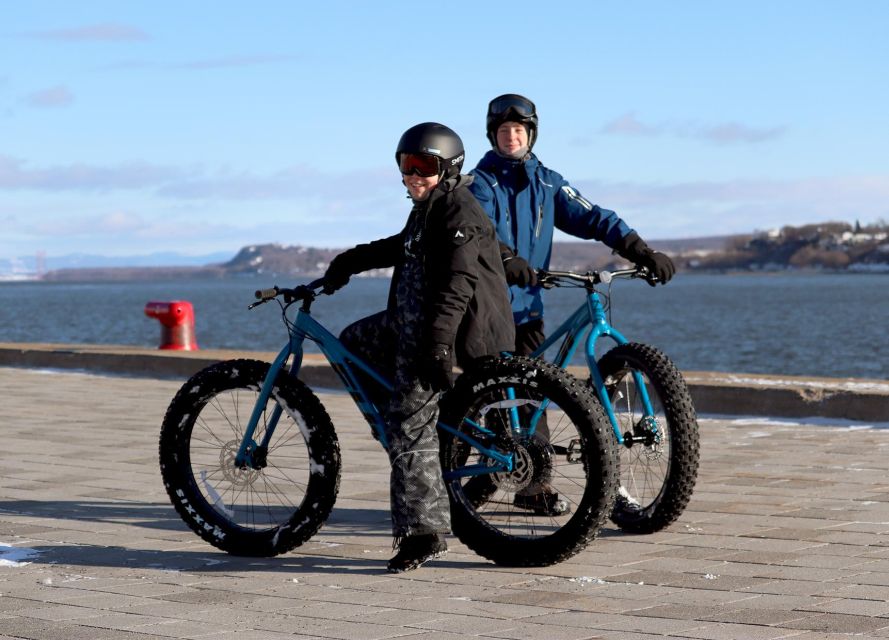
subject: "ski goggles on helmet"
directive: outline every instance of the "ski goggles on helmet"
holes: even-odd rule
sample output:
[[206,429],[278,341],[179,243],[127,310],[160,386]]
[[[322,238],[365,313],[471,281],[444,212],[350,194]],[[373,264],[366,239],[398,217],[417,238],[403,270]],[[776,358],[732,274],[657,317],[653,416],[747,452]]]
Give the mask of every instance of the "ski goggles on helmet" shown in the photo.
[[438,157],[426,154],[402,153],[399,158],[399,166],[400,172],[404,175],[417,175],[421,177],[427,177],[438,176],[441,172],[440,163]]
[[536,108],[533,102],[522,96],[515,94],[506,94],[496,98],[489,103],[488,116],[495,118],[506,118],[511,112],[524,119],[536,116]]

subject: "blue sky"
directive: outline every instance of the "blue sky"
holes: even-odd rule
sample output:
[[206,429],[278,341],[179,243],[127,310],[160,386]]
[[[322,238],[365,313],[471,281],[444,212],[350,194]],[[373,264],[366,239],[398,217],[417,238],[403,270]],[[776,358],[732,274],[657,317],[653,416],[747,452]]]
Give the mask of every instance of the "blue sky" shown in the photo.
[[0,258],[85,252],[113,256],[172,251],[195,256],[265,242],[344,247],[399,231],[409,210],[392,155],[399,136],[410,125],[429,120],[444,122],[463,136],[469,170],[488,149],[483,127],[487,101],[505,91],[526,94],[538,104],[541,131],[535,151],[543,163],[563,174],[587,199],[616,211],[646,239],[715,235],[828,220],[889,220],[889,2],[576,2],[447,3],[283,2],[47,1],[3,2],[0,19]]

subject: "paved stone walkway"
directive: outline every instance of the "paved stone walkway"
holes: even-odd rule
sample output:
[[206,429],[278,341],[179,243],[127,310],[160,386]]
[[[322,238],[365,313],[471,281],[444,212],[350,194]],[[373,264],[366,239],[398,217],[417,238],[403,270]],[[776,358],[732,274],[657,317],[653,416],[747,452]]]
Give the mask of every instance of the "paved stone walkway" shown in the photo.
[[178,382],[0,367],[0,428],[4,437],[0,489],[0,638],[62,639],[235,638],[242,640],[289,638],[401,638],[443,640],[470,638],[577,640],[588,638],[635,639],[662,637],[714,639],[838,638],[848,634],[889,639],[889,431],[771,421],[701,420],[702,464],[697,491],[686,514],[668,530],[651,536],[632,536],[608,528],[585,552],[558,566],[528,570],[499,568],[473,554],[453,538],[447,558],[401,577],[385,574],[384,563],[391,553],[387,504],[387,460],[345,394],[321,394],[337,426],[343,450],[344,472],[340,498],[329,522],[314,539],[296,551],[274,559],[244,559],[222,554],[187,530],[169,504],[159,477],[156,448],[160,420]]

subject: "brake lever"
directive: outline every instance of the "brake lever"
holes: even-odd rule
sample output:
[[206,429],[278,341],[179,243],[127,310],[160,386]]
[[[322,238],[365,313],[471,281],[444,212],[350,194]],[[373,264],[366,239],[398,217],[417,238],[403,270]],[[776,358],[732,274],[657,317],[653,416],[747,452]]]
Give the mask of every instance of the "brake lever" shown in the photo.
[[544,289],[551,289],[556,287],[556,282],[550,280],[550,276],[548,272],[543,270],[537,270],[537,275],[538,281],[536,285]]
[[637,273],[637,277],[640,277],[646,280],[646,282],[653,286],[659,282],[657,276],[646,267],[643,266],[638,268]]

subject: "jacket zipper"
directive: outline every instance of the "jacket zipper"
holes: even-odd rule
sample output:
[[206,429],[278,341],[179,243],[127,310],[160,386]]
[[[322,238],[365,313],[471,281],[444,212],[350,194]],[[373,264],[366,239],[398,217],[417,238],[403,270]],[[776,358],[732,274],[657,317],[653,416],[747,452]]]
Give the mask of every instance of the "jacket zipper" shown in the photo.
[[512,249],[513,248],[515,255],[518,255],[518,249],[516,240],[513,236],[513,233],[511,219],[511,215],[508,206],[505,211],[506,213],[506,226],[512,242],[509,244],[513,245]]
[[543,207],[541,203],[538,209],[538,214],[537,223],[535,231],[535,237],[539,239],[542,223],[543,211]]

